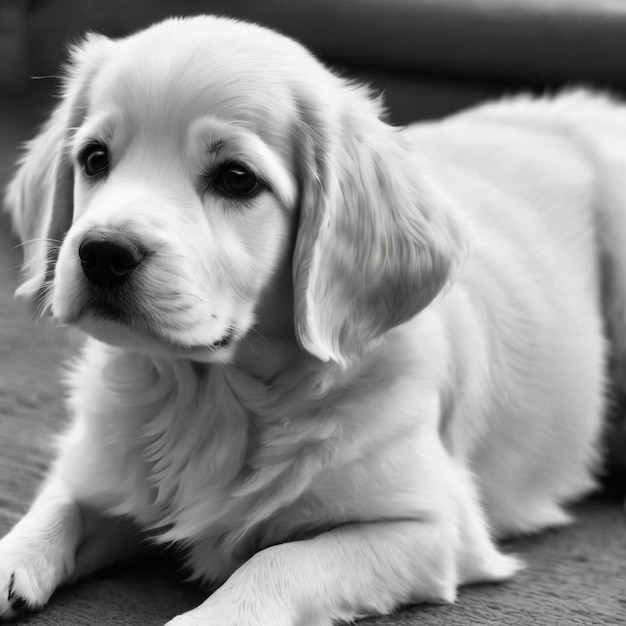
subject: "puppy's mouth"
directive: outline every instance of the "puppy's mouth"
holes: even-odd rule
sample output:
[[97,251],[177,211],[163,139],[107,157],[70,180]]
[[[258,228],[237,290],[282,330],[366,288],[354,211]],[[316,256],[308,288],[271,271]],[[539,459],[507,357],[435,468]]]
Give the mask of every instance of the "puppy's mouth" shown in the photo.
[[77,322],[89,315],[104,320],[127,326],[132,326],[134,320],[129,307],[108,298],[90,298],[89,303],[81,308],[81,312],[76,316]]
[[161,341],[163,345],[167,346],[172,355],[177,357],[199,362],[209,362],[215,359],[223,360],[229,353],[228,348],[235,343],[235,335],[233,330],[229,329],[220,339],[209,344],[190,344],[164,339],[156,339]]
[[164,350],[174,356],[185,358],[209,359],[218,352],[224,351],[236,342],[236,330],[232,327],[228,327],[220,338],[209,343],[188,342],[178,338],[180,330],[171,320],[161,320],[158,315],[149,310],[143,311],[141,307],[134,305],[120,294],[115,298],[107,296],[101,297],[92,293],[78,312],[65,322],[79,327],[95,338],[110,344],[122,347],[155,347],[159,351]]
[[172,342],[168,342],[174,347],[181,350],[187,351],[191,353],[206,352],[215,351],[220,349],[229,347],[234,341],[234,329],[229,329],[222,338],[210,344],[188,344]]
[[210,345],[210,347],[214,349],[225,348],[231,345],[234,339],[234,333],[233,329],[229,329],[225,335],[222,338]]

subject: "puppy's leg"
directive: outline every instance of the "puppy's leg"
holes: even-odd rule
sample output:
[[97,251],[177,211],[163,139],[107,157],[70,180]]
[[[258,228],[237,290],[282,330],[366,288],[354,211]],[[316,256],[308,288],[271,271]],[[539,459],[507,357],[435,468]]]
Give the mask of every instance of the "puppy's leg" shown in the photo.
[[62,484],[56,480],[50,480],[44,487],[29,511],[0,542],[0,618],[4,620],[13,618],[21,612],[39,608],[45,604],[55,589],[69,578],[74,571],[76,550],[82,538],[82,523],[79,507],[73,502]]
[[61,481],[50,478],[27,514],[0,542],[0,621],[12,620],[24,612],[40,609],[48,600],[57,587],[116,561],[122,556],[129,555],[136,550],[130,547],[132,534],[125,523],[106,519],[82,507],[74,501]]
[[388,613],[401,604],[426,601],[447,603],[454,601],[457,584],[457,569],[458,531],[444,517],[421,520],[400,520],[344,525],[311,539],[273,546],[258,553],[245,563],[204,603],[197,608],[173,619],[167,626],[329,626],[335,621],[350,620],[360,616]]

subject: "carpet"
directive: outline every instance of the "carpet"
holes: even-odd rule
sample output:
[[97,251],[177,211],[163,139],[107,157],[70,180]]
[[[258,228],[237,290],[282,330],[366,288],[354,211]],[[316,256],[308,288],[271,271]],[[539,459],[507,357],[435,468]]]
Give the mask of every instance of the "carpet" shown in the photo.
[[[571,527],[505,543],[504,550],[522,556],[528,567],[509,583],[461,588],[456,605],[410,607],[388,617],[363,620],[363,626],[392,626],[551,625],[574,626],[626,624],[626,525],[619,485],[616,490],[607,490],[572,508],[578,522]],[[4,215],[0,220],[0,536],[25,512],[50,461],[54,436],[64,426],[63,393],[60,383],[64,363],[80,339],[66,330],[35,322],[27,308],[11,299],[22,254],[10,234],[9,222]],[[157,626],[206,599],[202,590],[182,583],[170,559],[154,554],[132,565],[107,570],[67,588],[59,590],[43,613],[27,617],[22,623],[34,626],[131,625]],[[5,185],[15,162],[18,142],[31,135],[34,121],[40,118],[43,105],[38,98],[25,103],[21,98],[4,98],[0,106],[0,184]]]

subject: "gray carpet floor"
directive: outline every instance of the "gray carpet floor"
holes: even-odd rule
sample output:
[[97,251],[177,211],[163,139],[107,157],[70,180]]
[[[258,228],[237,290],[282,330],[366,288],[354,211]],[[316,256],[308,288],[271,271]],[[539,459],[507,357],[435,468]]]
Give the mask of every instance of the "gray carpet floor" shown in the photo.
[[[456,605],[411,607],[390,617],[366,620],[363,625],[486,625],[490,624],[587,626],[626,624],[626,524],[620,496],[606,491],[572,508],[578,521],[571,527],[509,542],[504,549],[524,557],[528,567],[514,581],[499,585],[482,585],[461,589]],[[0,536],[24,513],[50,460],[54,436],[64,425],[63,392],[60,383],[64,363],[79,340],[64,329],[34,322],[28,309],[12,300],[21,254],[10,234],[7,217],[0,218]],[[105,571],[55,594],[44,613],[26,618],[23,623],[35,626],[128,625],[157,626],[204,600],[203,591],[182,583],[170,560],[153,555],[133,565]],[[14,164],[17,143],[32,134],[32,123],[39,117],[39,104],[5,97],[0,105],[0,184],[5,185]]]

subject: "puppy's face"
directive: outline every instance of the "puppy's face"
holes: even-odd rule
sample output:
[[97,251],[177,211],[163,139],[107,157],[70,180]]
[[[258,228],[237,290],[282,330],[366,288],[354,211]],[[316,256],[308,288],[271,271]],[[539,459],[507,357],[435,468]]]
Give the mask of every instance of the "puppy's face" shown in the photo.
[[292,154],[284,133],[294,115],[279,83],[250,57],[244,48],[233,51],[202,36],[196,43],[187,40],[192,32],[148,33],[112,45],[105,61],[93,77],[86,96],[85,115],[70,142],[69,152],[74,174],[73,222],[60,250],[52,290],[52,314],[63,323],[73,323],[104,342],[149,349],[163,354],[205,360],[229,360],[239,341],[253,326],[259,302],[273,280],[285,279],[278,270],[288,264],[295,219],[296,180],[290,169]]
[[449,280],[463,250],[463,236],[445,194],[433,185],[411,146],[380,118],[380,106],[366,91],[332,74],[296,42],[254,25],[204,16],[186,20],[169,20],[120,41],[92,35],[75,51],[63,98],[40,135],[31,144],[7,193],[8,205],[22,240],[35,242],[25,247],[26,277],[17,294],[43,301],[61,323],[75,324],[105,342],[152,351],[167,356],[230,362],[244,344],[256,359],[252,337],[263,337],[275,355],[276,340],[300,347],[319,359],[345,365],[388,331],[426,307]]

